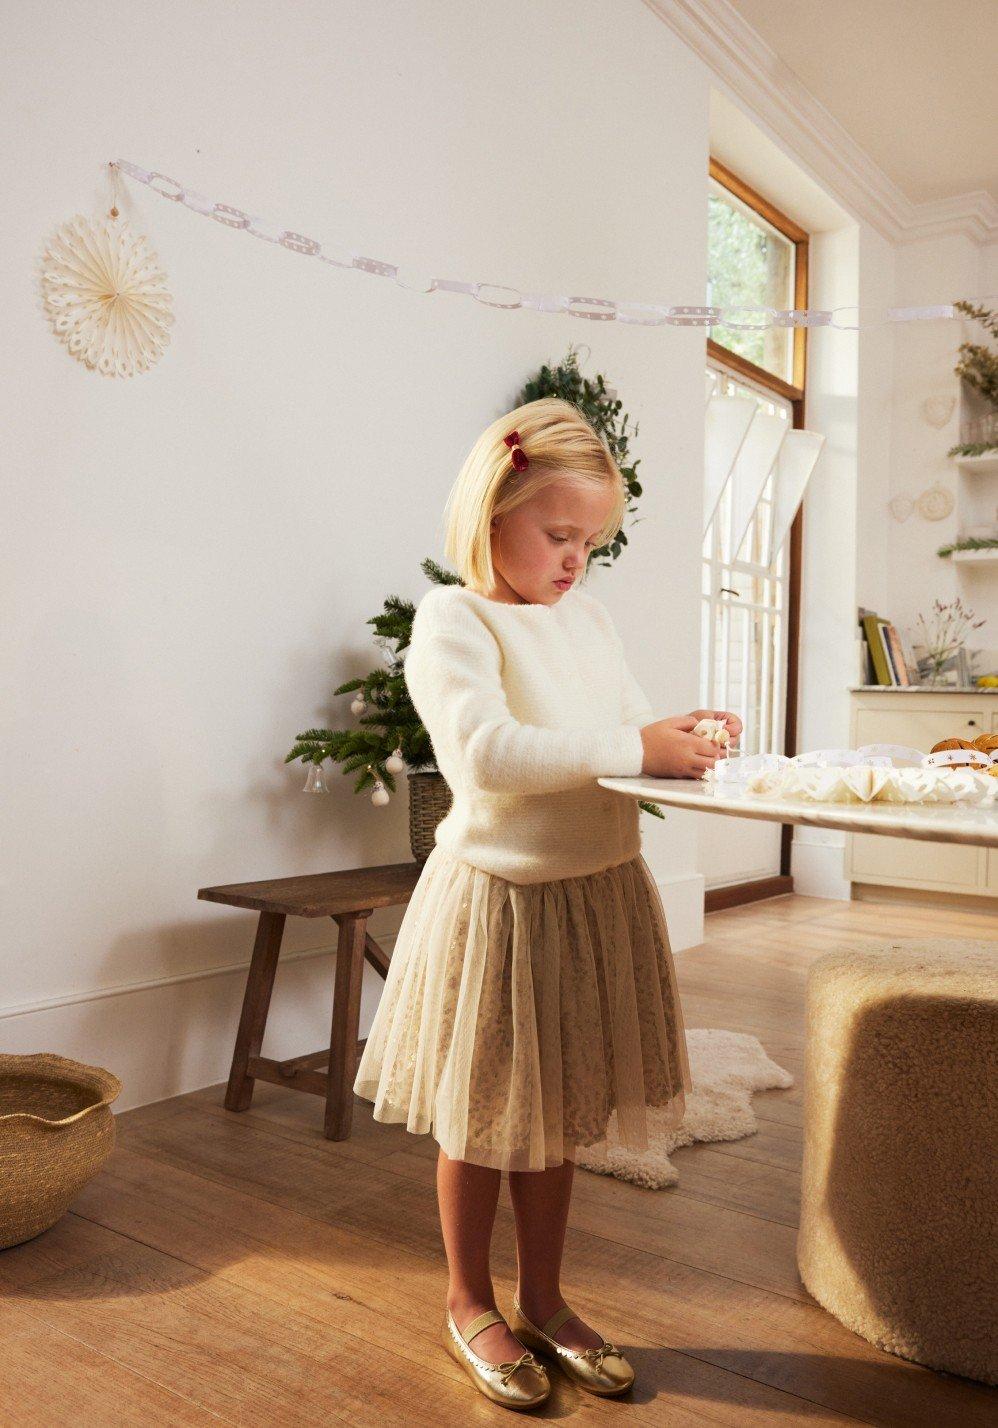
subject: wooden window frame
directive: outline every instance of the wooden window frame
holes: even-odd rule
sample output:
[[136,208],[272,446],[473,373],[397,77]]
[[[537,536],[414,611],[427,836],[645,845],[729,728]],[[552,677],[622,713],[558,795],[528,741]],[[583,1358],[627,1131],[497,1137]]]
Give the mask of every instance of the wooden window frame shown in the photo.
[[[792,335],[792,382],[788,382],[708,337],[707,356],[736,376],[745,377],[791,402],[793,430],[805,428],[805,413],[808,331],[804,326],[789,329]],[[797,753],[798,689],[800,658],[800,606],[803,535],[803,503],[795,514],[787,537],[788,545],[787,666],[785,697],[785,753]],[[794,308],[805,309],[808,303],[808,268],[809,234],[715,158],[710,157],[708,175],[791,241],[795,249],[794,276]],[[791,864],[793,825],[781,824],[780,873],[767,878],[709,890],[705,894],[705,912],[711,911],[793,891]]]

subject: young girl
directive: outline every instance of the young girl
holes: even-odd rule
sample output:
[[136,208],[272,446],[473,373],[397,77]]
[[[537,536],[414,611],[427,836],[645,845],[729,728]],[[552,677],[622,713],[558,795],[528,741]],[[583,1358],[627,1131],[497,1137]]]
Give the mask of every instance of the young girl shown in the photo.
[[[736,715],[701,710],[658,720],[632,674],[607,608],[582,585],[590,554],[618,533],[625,508],[625,485],[608,446],[571,403],[548,397],[520,406],[485,429],[473,447],[449,496],[445,554],[464,582],[434,586],[418,603],[405,665],[406,684],[453,798],[404,915],[382,995],[356,1074],[354,1092],[373,1102],[373,1117],[438,1140],[437,1189],[450,1280],[441,1339],[482,1393],[512,1408],[528,1408],[546,1399],[551,1383],[532,1349],[551,1357],[576,1384],[602,1396],[625,1392],[635,1377],[625,1357],[567,1306],[558,1286],[577,1146],[610,1143],[612,1113],[619,1145],[647,1149],[646,1107],[663,1108],[668,1125],[681,1122],[691,1081],[675,972],[662,902],[640,848],[638,801],[598,785],[602,775],[700,777],[719,755],[718,746],[690,732],[701,716],[723,718],[732,737],[742,730]],[[502,1171],[508,1175],[516,1229],[518,1282],[509,1319],[498,1312],[488,1262]]]

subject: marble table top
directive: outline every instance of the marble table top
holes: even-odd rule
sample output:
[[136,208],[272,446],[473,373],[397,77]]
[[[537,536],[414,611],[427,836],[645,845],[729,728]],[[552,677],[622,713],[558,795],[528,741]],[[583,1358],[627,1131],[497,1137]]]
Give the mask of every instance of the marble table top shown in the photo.
[[892,804],[880,802],[846,804],[826,803],[796,798],[766,798],[751,794],[714,794],[698,779],[657,778],[643,775],[634,777],[601,777],[596,781],[602,786],[650,802],[696,811],[788,823],[941,842],[998,847],[998,801],[986,808],[968,804]]

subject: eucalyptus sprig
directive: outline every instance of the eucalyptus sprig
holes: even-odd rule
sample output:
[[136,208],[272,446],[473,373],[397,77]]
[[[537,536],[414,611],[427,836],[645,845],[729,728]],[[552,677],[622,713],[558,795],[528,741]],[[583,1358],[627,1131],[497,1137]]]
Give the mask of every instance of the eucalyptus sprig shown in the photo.
[[929,620],[921,612],[917,618],[917,625],[920,629],[921,638],[919,642],[924,646],[932,672],[937,675],[946,661],[961,647],[968,631],[980,628],[987,620],[974,620],[974,612],[964,605],[958,595],[954,600],[945,603],[935,598]]
[[[992,404],[998,407],[998,352],[980,344],[964,342],[959,347],[960,359],[954,371]],[[954,308],[980,323],[992,336],[998,337],[998,314],[980,305],[961,300],[954,303]]]

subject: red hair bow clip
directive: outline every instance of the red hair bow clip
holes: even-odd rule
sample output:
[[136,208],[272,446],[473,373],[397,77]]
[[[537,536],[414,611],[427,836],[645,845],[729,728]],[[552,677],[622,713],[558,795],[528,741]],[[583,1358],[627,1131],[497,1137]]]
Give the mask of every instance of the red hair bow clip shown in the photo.
[[520,439],[518,431],[513,431],[504,437],[504,442],[512,451],[511,461],[514,470],[521,471],[527,469],[529,463],[526,455],[519,443]]

